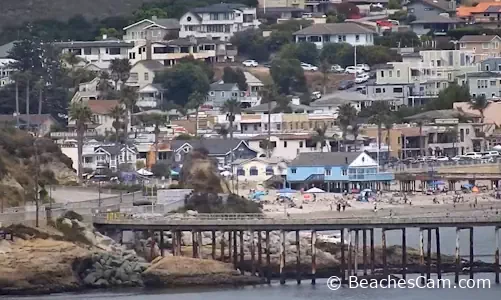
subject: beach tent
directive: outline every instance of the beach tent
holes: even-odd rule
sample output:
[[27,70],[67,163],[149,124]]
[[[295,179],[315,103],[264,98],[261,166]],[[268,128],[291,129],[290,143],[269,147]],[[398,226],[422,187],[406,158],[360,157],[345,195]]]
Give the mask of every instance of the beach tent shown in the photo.
[[325,193],[325,191],[319,188],[314,187],[306,191],[308,193]]

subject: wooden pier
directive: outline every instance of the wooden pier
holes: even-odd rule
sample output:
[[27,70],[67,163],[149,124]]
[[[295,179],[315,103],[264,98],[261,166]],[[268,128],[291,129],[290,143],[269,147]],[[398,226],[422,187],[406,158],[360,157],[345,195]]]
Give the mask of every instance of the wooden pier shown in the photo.
[[[280,231],[279,279],[281,284],[285,284],[287,278],[286,269],[286,233],[295,232],[296,261],[295,276],[297,284],[301,284],[303,277],[310,277],[312,285],[316,283],[317,273],[316,251],[317,234],[322,231],[340,231],[341,249],[339,272],[335,275],[346,281],[348,276],[388,276],[399,273],[405,279],[408,273],[407,256],[407,242],[406,229],[411,228],[419,228],[419,272],[423,281],[430,279],[434,272],[440,280],[445,269],[442,263],[440,229],[447,227],[456,228],[455,272],[455,283],[459,282],[463,269],[460,253],[460,233],[467,230],[469,238],[468,273],[470,278],[474,278],[474,228],[483,227],[494,227],[493,233],[495,242],[492,254],[495,258],[491,269],[495,276],[495,283],[500,284],[500,270],[499,257],[501,216],[496,214],[487,214],[480,216],[427,216],[411,217],[407,216],[395,217],[319,218],[312,219],[292,218],[272,218],[257,214],[202,214],[191,216],[168,215],[162,218],[136,219],[129,215],[119,213],[99,214],[94,217],[94,226],[102,231],[148,231],[153,236],[155,232],[171,231],[172,235],[172,255],[181,255],[181,235],[190,232],[192,236],[193,257],[202,258],[202,232],[211,232],[212,244],[211,258],[216,260],[216,231],[221,233],[219,259],[223,261],[228,257],[230,262],[243,273],[244,259],[244,232],[250,232],[250,271],[252,276],[259,276],[269,283],[272,275],[270,259],[270,231]],[[394,265],[390,271],[387,261],[387,231],[400,231],[402,239],[401,244],[402,250],[401,265],[396,269]],[[307,231],[311,233],[311,271],[305,273],[301,266],[300,231]],[[382,271],[375,270],[376,255],[374,241],[375,228],[381,229],[382,252]],[[435,269],[432,264],[432,243],[434,237],[435,239]],[[362,259],[358,261],[361,249]],[[161,249],[162,256],[165,249]]]

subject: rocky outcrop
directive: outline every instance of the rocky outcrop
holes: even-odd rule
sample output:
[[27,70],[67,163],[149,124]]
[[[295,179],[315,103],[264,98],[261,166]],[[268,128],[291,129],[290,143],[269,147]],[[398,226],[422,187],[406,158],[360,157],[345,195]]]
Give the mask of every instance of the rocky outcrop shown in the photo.
[[243,275],[237,270],[230,264],[212,260],[204,259],[199,259],[184,257],[177,257],[170,256],[156,259],[152,264],[142,275],[145,285],[149,287],[197,286],[230,285],[238,285],[259,283],[260,279],[256,277]]
[[84,286],[94,288],[117,287],[122,287],[143,286],[141,275],[150,265],[136,255],[134,250],[126,251],[121,254],[112,254],[105,252],[96,252],[82,259],[78,259],[73,263],[73,267],[80,281]]

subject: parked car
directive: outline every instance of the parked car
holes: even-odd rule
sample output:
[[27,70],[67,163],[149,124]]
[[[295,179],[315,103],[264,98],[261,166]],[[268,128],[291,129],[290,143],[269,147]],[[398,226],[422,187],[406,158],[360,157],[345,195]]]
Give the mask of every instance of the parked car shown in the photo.
[[343,80],[339,83],[338,90],[345,90],[350,88],[354,86],[355,84],[355,82],[351,80]]
[[264,62],[263,67],[267,68],[271,68],[271,63],[265,63]]
[[478,159],[482,158],[482,155],[480,153],[476,152],[469,152],[465,153],[464,157],[467,158],[474,159]]
[[315,100],[320,99],[322,96],[321,92],[317,91],[313,91],[315,92],[312,92],[312,96],[311,98]]
[[319,68],[315,66],[307,63],[301,63],[301,68],[302,66],[303,70],[308,71],[317,71],[318,69]]
[[369,66],[370,65],[364,64],[357,64],[356,67],[361,69],[366,72],[369,72],[371,70]]
[[258,66],[258,62],[254,60],[246,60],[242,62],[243,65],[247,67],[256,67]]
[[334,65],[332,65],[330,69],[330,71],[336,73],[340,73],[344,72],[344,70],[340,65],[336,64]]
[[499,152],[497,151],[487,151],[485,152],[481,152],[482,158],[497,158],[499,156]]
[[449,161],[449,157],[445,156],[438,156],[436,159],[436,161]]
[[366,73],[361,74],[357,75],[355,79],[355,83],[360,84],[358,83],[362,83],[368,81],[369,77],[370,76]]
[[346,66],[345,73],[354,74],[360,74],[364,72],[361,68],[353,66],[348,66],[347,68]]

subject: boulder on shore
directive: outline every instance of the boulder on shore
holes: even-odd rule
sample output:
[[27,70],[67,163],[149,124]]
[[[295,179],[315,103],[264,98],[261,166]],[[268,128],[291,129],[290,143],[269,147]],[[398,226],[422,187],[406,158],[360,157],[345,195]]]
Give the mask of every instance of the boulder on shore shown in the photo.
[[186,257],[178,257],[169,256],[161,259],[157,259],[147,270],[143,272],[142,276],[145,286],[154,287],[170,287],[174,286],[205,285],[238,285],[260,283],[260,279],[256,277],[241,275],[239,271],[234,269],[232,265],[218,261],[192,258]]

